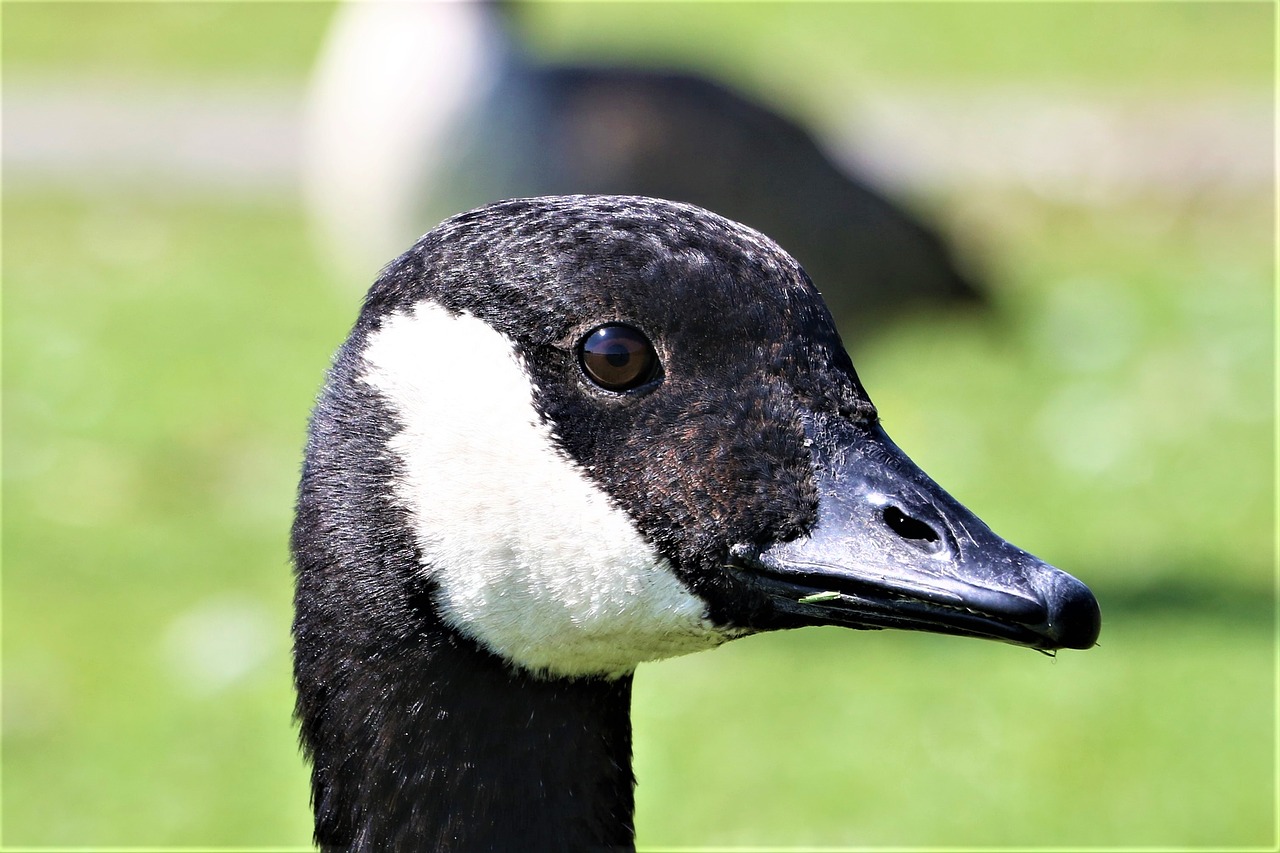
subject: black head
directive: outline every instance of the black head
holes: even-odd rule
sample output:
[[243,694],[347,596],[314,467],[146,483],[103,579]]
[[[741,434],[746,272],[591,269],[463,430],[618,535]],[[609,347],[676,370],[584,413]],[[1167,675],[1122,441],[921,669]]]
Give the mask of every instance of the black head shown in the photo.
[[365,570],[326,583],[359,587],[346,600],[405,634],[440,621],[522,668],[555,676],[628,672],[642,660],[694,650],[752,631],[830,623],[866,628],[893,626],[1001,639],[1038,648],[1090,647],[1098,636],[1098,607],[1084,585],[1004,542],[918,470],[885,435],[816,288],[793,258],[762,234],[695,207],[645,198],[572,196],[506,201],[449,219],[385,269],[339,357],[314,419],[294,547],[305,554],[322,528],[342,539],[330,551],[361,551]]

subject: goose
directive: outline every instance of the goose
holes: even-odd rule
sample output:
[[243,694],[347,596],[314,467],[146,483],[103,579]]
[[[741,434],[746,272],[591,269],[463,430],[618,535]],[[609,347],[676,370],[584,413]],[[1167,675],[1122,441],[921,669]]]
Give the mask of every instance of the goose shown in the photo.
[[982,306],[982,292],[939,233],[863,175],[829,155],[809,130],[779,111],[704,74],[673,68],[638,67],[621,61],[573,64],[542,61],[528,50],[515,3],[471,1],[449,3],[346,3],[336,13],[313,75],[308,97],[303,177],[310,214],[327,252],[341,259],[356,282],[418,236],[418,224],[498,198],[574,193],[638,194],[690,202],[762,230],[783,244],[824,287],[831,311],[848,326],[873,331],[891,318],[922,308],[959,309]]
[[447,219],[383,269],[332,364],[311,418],[291,540],[295,569],[294,663],[301,742],[310,760],[316,843],[325,851],[631,850],[634,844],[629,701],[634,670],[643,662],[709,649],[749,634],[814,625],[916,630],[991,639],[1042,650],[1091,648],[1101,628],[1098,604],[1086,585],[1001,539],[911,462],[888,437],[818,292],[800,265],[769,237],[689,204],[640,197],[569,196],[507,200]]

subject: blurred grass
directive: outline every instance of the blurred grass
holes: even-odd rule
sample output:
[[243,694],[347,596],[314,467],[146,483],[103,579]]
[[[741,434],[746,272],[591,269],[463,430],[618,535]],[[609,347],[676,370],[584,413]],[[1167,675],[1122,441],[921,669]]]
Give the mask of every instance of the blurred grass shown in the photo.
[[[355,304],[340,305],[313,259],[297,210],[43,195],[5,199],[4,313],[4,677],[4,840],[9,843],[84,844],[224,844],[301,843],[308,838],[305,783],[290,718],[287,533],[305,418],[336,337],[354,316]],[[67,804],[51,817],[50,801]]]
[[[974,251],[992,283],[996,317],[921,316],[856,345],[859,369],[894,436],[920,464],[1002,533],[1092,583],[1104,608],[1102,647],[1049,659],[1010,647],[912,635],[815,631],[748,639],[718,651],[641,668],[635,703],[640,843],[648,845],[728,844],[1264,846],[1275,843],[1274,324],[1272,195],[1133,199],[1085,208],[1017,191],[928,199]],[[8,845],[306,845],[309,835],[305,774],[289,719],[287,527],[306,417],[325,364],[356,313],[307,243],[302,214],[289,203],[239,203],[142,189],[106,195],[27,187],[3,196],[3,843]],[[1270,83],[1269,6],[1190,4],[981,5],[711,6],[599,7],[545,4],[526,11],[547,50],[702,52],[744,81],[779,69],[797,79],[843,62],[867,81],[1162,87],[1173,92]],[[303,78],[329,8],[314,4],[40,4],[3,5],[4,73],[76,80],[117,73],[151,80]]]
[[1100,647],[1086,654],[1061,653],[1055,660],[996,644],[947,642],[947,638],[821,629],[739,641],[709,655],[665,661],[640,670],[635,704],[638,832],[643,845],[846,845],[862,847],[1153,848],[1265,846],[1274,838],[1273,698],[1271,632],[1265,624],[1238,625],[1228,615],[1194,620],[1194,642],[1185,641],[1188,624],[1177,615],[1128,620],[1121,613],[1107,623]]
[[3,4],[3,61],[6,75],[133,77],[137,78],[206,77],[210,74],[253,81],[268,77],[304,79],[336,5],[328,2],[192,2],[186,3],[90,2],[24,2]]
[[[814,62],[870,83],[962,81],[1199,87],[1233,83],[1257,84],[1260,69],[1269,69],[1273,54],[1259,32],[1269,29],[1273,19],[1266,3],[1184,2],[1154,13],[1143,4],[874,3],[750,2],[652,4],[643,2],[571,3],[527,2],[519,10],[539,51],[552,56],[704,62],[735,77],[788,68],[811,75]],[[6,72],[39,73],[304,77],[335,4],[327,2],[184,3],[42,2],[5,4],[4,21],[12,37],[4,42]],[[821,91],[807,75],[805,88]]]
[[844,81],[920,83],[931,87],[952,82],[1070,85],[1197,87],[1228,83],[1257,84],[1259,70],[1270,68],[1272,53],[1266,39],[1257,37],[1272,25],[1271,12],[1261,4],[1197,2],[1180,3],[1155,13],[1143,4],[1115,4],[965,2],[843,3],[799,2],[651,4],[643,2],[573,3],[531,3],[522,8],[540,49],[550,54],[614,61],[622,57],[692,60],[731,75],[764,82],[764,74],[795,73],[805,89],[821,92],[812,73],[825,67]]

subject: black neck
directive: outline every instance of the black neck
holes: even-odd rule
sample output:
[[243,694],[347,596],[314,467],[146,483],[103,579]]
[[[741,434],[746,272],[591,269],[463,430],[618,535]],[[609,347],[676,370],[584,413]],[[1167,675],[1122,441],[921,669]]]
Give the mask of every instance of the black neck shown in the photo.
[[339,660],[323,652],[312,658],[314,673],[299,659],[299,708],[304,744],[312,755],[316,837],[324,850],[381,851],[634,849],[630,714],[631,676],[616,679],[542,680],[513,671],[492,655],[442,629],[434,636]]
[[317,840],[326,851],[555,851],[633,848],[633,785],[629,709],[632,678],[555,680],[524,675],[440,623],[412,534],[412,519],[391,497],[388,485],[398,476],[385,449],[396,420],[357,378],[360,339],[355,334],[339,355],[312,424],[292,540],[297,579],[294,628],[297,711],[304,747],[311,758]]

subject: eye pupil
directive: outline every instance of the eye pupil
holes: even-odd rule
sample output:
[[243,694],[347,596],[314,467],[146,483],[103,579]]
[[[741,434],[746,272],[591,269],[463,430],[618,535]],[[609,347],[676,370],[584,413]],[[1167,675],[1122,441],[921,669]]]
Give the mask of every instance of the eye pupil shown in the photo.
[[580,362],[585,373],[594,384],[611,391],[624,391],[633,389],[650,381],[656,373],[658,359],[651,342],[638,330],[622,324],[610,324],[598,328],[586,336],[580,345]]

